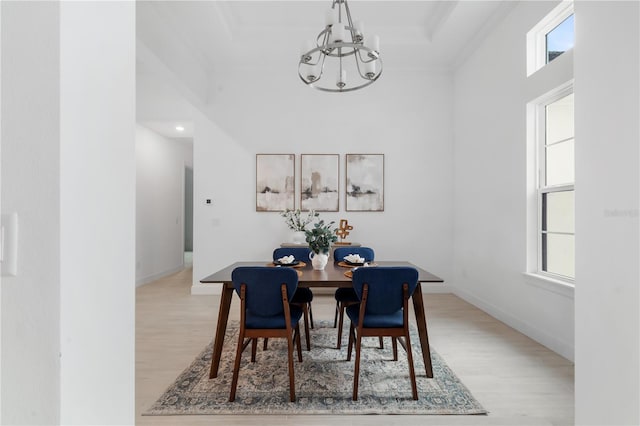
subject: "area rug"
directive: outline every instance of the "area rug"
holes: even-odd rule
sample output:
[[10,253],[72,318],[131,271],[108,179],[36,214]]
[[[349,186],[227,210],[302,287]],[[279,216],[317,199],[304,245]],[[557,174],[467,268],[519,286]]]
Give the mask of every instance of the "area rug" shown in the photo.
[[268,350],[264,351],[260,342],[255,363],[250,362],[250,347],[243,354],[235,402],[228,402],[238,331],[238,322],[229,322],[225,339],[218,377],[213,379],[208,378],[211,359],[212,345],[208,345],[143,415],[277,414],[284,415],[307,414],[393,414],[462,415],[487,413],[437,353],[431,349],[434,378],[426,378],[417,331],[412,329],[412,345],[419,400],[412,400],[406,353],[399,345],[397,362],[393,360],[390,338],[385,340],[384,349],[378,349],[378,338],[364,338],[363,342],[358,401],[352,401],[354,358],[346,362],[348,326],[346,327],[341,350],[335,349],[337,329],[328,322],[316,321],[311,333],[312,351],[304,351],[304,334],[301,339],[303,347],[303,363],[294,362],[296,402],[289,402],[289,387],[285,339],[270,339]]

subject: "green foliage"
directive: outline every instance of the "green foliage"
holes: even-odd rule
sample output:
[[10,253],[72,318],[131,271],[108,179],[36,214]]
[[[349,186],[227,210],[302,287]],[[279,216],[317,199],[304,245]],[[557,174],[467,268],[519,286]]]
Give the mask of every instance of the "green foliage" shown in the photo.
[[306,240],[311,250],[315,253],[328,253],[332,243],[337,241],[337,237],[335,233],[335,229],[332,229],[332,225],[336,222],[332,221],[327,224],[325,224],[324,220],[319,220],[311,230],[305,230]]

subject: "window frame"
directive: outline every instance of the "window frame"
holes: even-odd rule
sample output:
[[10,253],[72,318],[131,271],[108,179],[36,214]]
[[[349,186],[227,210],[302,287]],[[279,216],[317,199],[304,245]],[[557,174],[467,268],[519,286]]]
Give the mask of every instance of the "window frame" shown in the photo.
[[[572,0],[564,0],[548,14],[527,33],[527,76],[531,76],[534,73],[547,65],[546,38],[547,34],[553,30],[570,16],[574,13],[574,4]],[[574,32],[574,43],[575,41],[575,30]]]
[[[535,133],[534,140],[536,151],[536,185],[535,189],[536,197],[536,213],[537,217],[536,234],[536,244],[537,248],[536,257],[536,269],[535,274],[542,276],[574,286],[575,284],[575,277],[570,277],[543,270],[543,236],[545,232],[543,230],[543,200],[544,194],[567,191],[573,191],[575,196],[575,175],[573,183],[568,183],[556,185],[546,185],[546,154],[545,150],[548,145],[546,143],[546,107],[551,104],[571,94],[575,93],[573,79],[531,102],[535,109]],[[574,141],[575,139],[575,125],[574,127]],[[575,240],[575,228],[573,234]],[[575,157],[575,147],[574,149],[574,159]]]

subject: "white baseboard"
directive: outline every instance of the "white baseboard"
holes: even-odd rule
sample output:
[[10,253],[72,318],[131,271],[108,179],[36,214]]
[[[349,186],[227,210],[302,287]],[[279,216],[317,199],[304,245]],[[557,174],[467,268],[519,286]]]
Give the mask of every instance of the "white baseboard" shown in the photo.
[[453,288],[453,293],[459,297],[502,322],[527,336],[567,359],[574,362],[574,346],[544,332],[531,324],[527,323],[516,317],[507,313],[501,309],[490,303],[477,297],[474,295],[458,288]]
[[422,292],[425,293],[452,293],[452,288],[444,283],[421,283]]
[[136,287],[141,286],[173,274],[180,271],[184,269],[184,265],[180,265],[176,267],[166,271],[161,272],[147,276],[138,278],[136,280]]
[[209,283],[205,284],[201,283],[192,284],[191,291],[191,295],[221,295],[222,285],[221,283]]

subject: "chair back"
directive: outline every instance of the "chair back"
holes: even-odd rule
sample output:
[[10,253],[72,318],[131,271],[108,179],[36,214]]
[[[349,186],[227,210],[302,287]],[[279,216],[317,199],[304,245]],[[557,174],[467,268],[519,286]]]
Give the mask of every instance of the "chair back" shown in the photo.
[[355,254],[360,256],[366,259],[365,262],[373,262],[375,258],[375,254],[373,249],[368,247],[339,247],[334,250],[334,259],[336,262],[343,261],[345,256],[347,256],[350,254]]
[[286,283],[287,289],[287,297],[290,301],[298,287],[298,274],[293,268],[265,267],[238,267],[232,271],[232,279],[235,290],[239,296],[242,283],[246,285],[245,303],[246,309],[255,315],[268,317],[278,315],[284,312],[283,302],[281,290],[281,285]]
[[362,299],[363,287],[365,283],[368,284],[368,291],[365,315],[369,314],[374,315],[385,315],[394,313],[403,308],[404,299],[403,296],[403,284],[408,283],[408,296],[411,297],[417,285],[418,279],[418,273],[416,269],[411,267],[362,267],[353,271],[352,285],[359,299]]
[[283,247],[281,248],[276,248],[273,252],[273,259],[274,261],[281,258],[285,256],[293,255],[296,261],[309,261],[309,256],[311,249],[307,247]]

